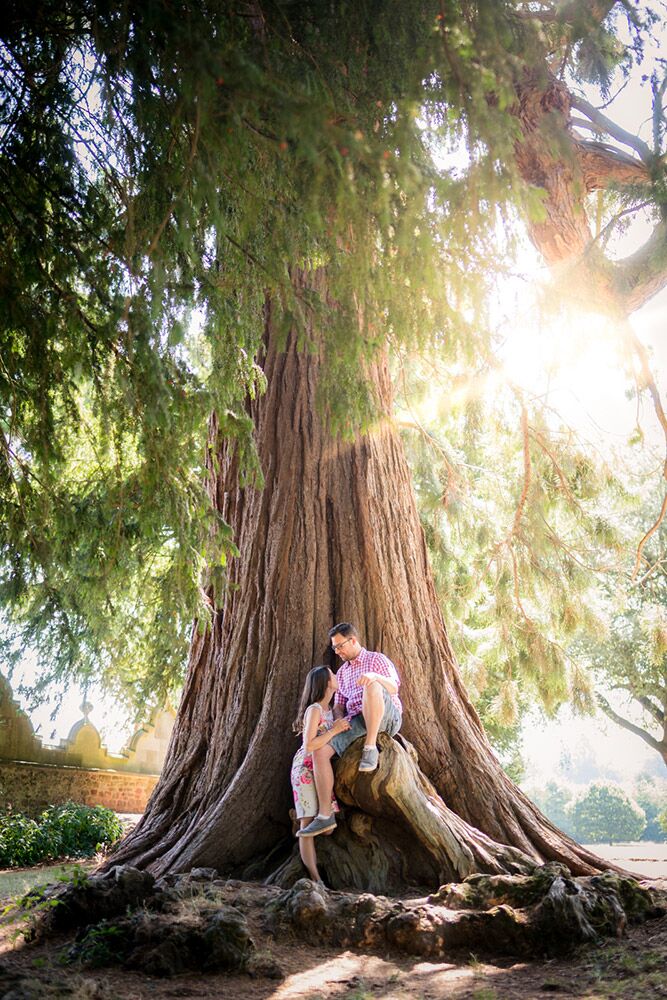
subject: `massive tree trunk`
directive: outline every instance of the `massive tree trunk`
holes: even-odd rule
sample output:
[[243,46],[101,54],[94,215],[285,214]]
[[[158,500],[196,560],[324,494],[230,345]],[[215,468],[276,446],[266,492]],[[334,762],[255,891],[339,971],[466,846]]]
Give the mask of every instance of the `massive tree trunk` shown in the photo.
[[[290,834],[289,764],[298,742],[290,730],[306,671],[327,657],[327,628],[340,619],[356,621],[366,646],[388,653],[400,670],[405,711],[403,733],[417,751],[420,766],[459,821],[452,826],[468,857],[480,858],[478,829],[484,833],[484,870],[509,870],[508,853],[496,845],[512,845],[533,860],[562,860],[577,874],[591,873],[599,861],[554,828],[506,776],[492,751],[477,714],[462,685],[434,589],[426,547],[402,445],[392,425],[390,378],[383,362],[368,371],[382,406],[374,428],[351,442],[331,436],[318,404],[318,381],[327,375],[318,352],[299,352],[294,331],[280,347],[268,309],[266,319],[266,394],[250,403],[265,482],[264,490],[238,486],[236,457],[220,445],[216,418],[211,419],[209,476],[216,505],[233,528],[240,555],[231,566],[231,585],[209,631],[194,635],[184,693],[164,770],[143,818],[113,858],[161,873],[205,865],[237,873],[254,857],[269,852]],[[325,296],[325,275],[321,271],[306,277]],[[392,823],[410,824],[393,809]]]

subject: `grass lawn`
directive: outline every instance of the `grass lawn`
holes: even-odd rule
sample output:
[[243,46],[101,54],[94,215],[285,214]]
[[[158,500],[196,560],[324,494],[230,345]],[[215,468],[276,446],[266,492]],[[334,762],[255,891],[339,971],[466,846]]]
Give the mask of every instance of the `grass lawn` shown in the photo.
[[68,876],[76,868],[82,868],[87,871],[94,867],[97,859],[83,859],[78,862],[60,862],[20,869],[12,869],[0,870],[0,901],[5,901],[15,896],[23,894],[36,885],[55,881],[64,876]]
[[612,844],[594,844],[584,845],[595,854],[603,858],[645,878],[656,879],[667,879],[667,843],[643,842]]

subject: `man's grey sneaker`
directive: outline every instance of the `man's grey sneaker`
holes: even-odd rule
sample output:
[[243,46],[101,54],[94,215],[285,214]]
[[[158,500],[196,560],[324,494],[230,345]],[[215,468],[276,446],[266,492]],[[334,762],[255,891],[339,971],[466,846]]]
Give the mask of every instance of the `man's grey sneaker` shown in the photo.
[[336,825],[335,815],[333,814],[327,818],[316,817],[308,826],[296,832],[298,836],[312,837],[335,829]]
[[358,769],[361,772],[370,772],[376,770],[378,765],[379,755],[378,751],[376,747],[363,749]]

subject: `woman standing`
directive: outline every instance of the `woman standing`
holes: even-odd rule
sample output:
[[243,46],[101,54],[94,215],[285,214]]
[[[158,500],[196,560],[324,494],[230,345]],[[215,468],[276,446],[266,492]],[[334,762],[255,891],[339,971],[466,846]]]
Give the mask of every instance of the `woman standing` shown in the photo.
[[[338,687],[336,677],[327,666],[317,666],[310,670],[306,678],[298,715],[294,725],[295,731],[303,733],[302,745],[294,756],[291,771],[291,780],[297,817],[300,822],[300,830],[305,829],[318,814],[319,806],[313,775],[312,752],[325,745],[336,735],[349,729],[350,725],[346,719],[333,720],[330,704],[334,694]],[[317,867],[314,837],[301,837],[297,833],[301,858],[312,879],[317,882],[322,882]],[[330,834],[336,827],[335,813],[338,809],[338,804],[332,794],[332,810],[330,821],[320,832]]]

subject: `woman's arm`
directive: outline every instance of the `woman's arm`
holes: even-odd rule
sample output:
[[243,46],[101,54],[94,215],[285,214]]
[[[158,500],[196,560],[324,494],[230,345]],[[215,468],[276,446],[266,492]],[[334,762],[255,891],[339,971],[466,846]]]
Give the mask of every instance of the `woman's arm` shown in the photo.
[[334,722],[332,728],[318,736],[316,735],[320,717],[320,711],[317,706],[313,705],[307,709],[304,719],[303,742],[306,751],[310,752],[328,744],[333,736],[350,728],[349,722],[345,719],[339,719]]

